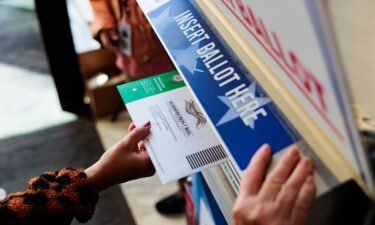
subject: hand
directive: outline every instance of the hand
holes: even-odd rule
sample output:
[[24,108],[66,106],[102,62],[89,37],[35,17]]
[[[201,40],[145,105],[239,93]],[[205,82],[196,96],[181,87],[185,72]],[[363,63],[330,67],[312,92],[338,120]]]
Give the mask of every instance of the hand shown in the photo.
[[104,48],[111,51],[115,52],[118,51],[119,47],[118,45],[119,41],[119,35],[117,30],[115,29],[107,29],[100,31],[99,36],[101,42]]
[[301,158],[298,151],[294,148],[290,149],[286,154],[282,156],[276,167],[266,176],[266,171],[271,160],[272,154],[269,145],[263,145],[256,153],[244,173],[242,178],[239,195],[235,203],[233,211],[233,225],[302,225],[305,221],[311,204],[315,196],[315,186],[312,173],[313,172],[311,159],[305,158]]
[[137,129],[133,123],[129,127],[129,134],[103,154],[99,161],[87,169],[85,171],[96,192],[99,192],[117,184],[144,177],[151,176],[155,173],[155,170],[148,154],[141,140],[145,138],[149,134],[151,126],[150,121]]

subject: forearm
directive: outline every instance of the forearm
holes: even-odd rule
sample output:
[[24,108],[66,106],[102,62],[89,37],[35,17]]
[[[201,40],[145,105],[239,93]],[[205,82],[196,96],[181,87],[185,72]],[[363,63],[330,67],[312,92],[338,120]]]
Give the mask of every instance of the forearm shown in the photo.
[[74,217],[80,222],[85,222],[89,220],[94,212],[95,206],[98,200],[98,195],[93,191],[92,187],[83,170],[64,169],[56,173],[49,172],[44,174],[39,177],[30,180],[28,189],[23,192],[12,194],[8,196],[0,202],[0,220],[2,225],[26,224],[31,225],[36,224],[41,225],[46,224],[69,225]]

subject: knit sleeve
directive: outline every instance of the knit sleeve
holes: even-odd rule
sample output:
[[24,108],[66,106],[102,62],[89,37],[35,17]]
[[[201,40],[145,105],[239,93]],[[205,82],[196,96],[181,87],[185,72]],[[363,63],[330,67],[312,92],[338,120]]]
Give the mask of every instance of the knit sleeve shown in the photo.
[[77,169],[67,168],[57,172],[48,172],[38,177],[34,178],[29,181],[29,186],[27,190],[9,195],[5,199],[0,202],[0,217],[1,225],[48,225],[52,224],[59,225],[68,225],[75,218],[82,223],[87,222],[93,215],[98,198],[98,194],[94,193],[91,185],[88,180],[86,175],[82,169]]

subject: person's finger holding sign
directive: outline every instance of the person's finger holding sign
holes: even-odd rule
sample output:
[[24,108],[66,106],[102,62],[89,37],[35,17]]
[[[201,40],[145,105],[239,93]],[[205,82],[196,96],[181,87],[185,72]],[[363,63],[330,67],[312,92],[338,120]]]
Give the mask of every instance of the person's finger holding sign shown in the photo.
[[256,153],[244,173],[242,178],[239,195],[235,203],[233,211],[233,225],[300,225],[304,224],[312,201],[314,199],[316,190],[313,178],[313,166],[311,160],[300,155],[296,148],[291,148],[280,160],[272,171],[267,174],[266,173],[272,157],[272,153],[269,145],[263,145]]

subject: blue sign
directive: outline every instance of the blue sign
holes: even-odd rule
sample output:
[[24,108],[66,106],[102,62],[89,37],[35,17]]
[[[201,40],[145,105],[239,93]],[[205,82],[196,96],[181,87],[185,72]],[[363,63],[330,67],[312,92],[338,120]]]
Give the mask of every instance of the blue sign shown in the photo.
[[265,143],[270,144],[274,152],[279,151],[300,139],[300,135],[293,129],[272,101],[257,83],[251,74],[243,66],[219,35],[203,16],[193,1],[179,0],[172,0],[148,13],[150,21],[173,61],[187,81],[189,85],[198,99],[238,165],[242,170],[246,168],[252,156],[259,147]]
[[215,223],[215,225],[227,225],[225,218],[220,209],[219,206],[210,190],[201,173],[197,173],[192,176],[192,180],[191,185],[189,188],[195,208],[195,214],[199,219],[202,215],[200,214],[201,210],[201,206],[200,201],[204,201],[203,202],[207,208],[208,212],[212,217]]

